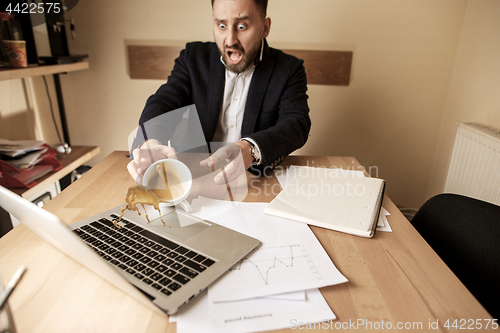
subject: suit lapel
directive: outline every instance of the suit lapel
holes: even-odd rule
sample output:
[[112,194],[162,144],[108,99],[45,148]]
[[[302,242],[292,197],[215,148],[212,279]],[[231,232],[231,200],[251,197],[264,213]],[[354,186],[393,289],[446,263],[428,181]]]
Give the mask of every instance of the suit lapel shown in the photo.
[[206,135],[207,142],[211,141],[214,136],[222,107],[225,82],[225,68],[220,59],[220,53],[215,45],[216,50],[212,54],[211,64],[213,64],[210,68],[210,74],[208,94],[206,108],[207,112],[203,113],[205,117],[204,121],[206,130],[207,131]]
[[266,40],[264,40],[264,47],[263,58],[257,65],[254,72],[249,89],[244,115],[241,132],[242,137],[253,133],[255,128],[256,123],[261,107],[264,95],[266,91],[276,62],[270,56],[270,51]]

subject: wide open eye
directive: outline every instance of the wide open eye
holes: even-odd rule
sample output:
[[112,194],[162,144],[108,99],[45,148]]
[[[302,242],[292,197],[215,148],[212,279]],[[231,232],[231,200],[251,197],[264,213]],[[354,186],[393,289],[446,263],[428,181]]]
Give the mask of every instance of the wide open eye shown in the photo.
[[248,27],[244,24],[238,24],[237,27],[238,30],[244,30]]
[[218,27],[219,25],[219,29],[223,29],[222,30],[226,28],[226,25],[223,23],[219,23]]

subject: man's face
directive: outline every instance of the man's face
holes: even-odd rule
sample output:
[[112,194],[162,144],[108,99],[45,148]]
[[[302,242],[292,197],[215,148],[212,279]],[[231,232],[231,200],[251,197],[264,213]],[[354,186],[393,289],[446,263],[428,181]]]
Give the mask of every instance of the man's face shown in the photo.
[[262,39],[268,36],[270,28],[270,19],[262,16],[253,0],[215,0],[213,6],[214,38],[225,63],[227,68],[233,72],[238,73],[242,72],[252,65],[260,47]]

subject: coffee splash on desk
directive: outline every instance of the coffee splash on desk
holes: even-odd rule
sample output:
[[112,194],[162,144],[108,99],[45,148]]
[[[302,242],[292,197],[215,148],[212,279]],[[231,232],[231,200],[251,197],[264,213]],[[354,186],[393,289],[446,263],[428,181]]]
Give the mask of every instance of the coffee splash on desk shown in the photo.
[[[136,185],[129,187],[126,193],[126,206],[122,210],[119,220],[123,217],[125,210],[136,211],[140,216],[141,214],[137,205],[141,205],[145,213],[146,218],[149,224],[150,222],[145,206],[146,205],[153,206],[158,212],[163,225],[166,225],[161,216],[160,208],[159,206],[161,202],[168,202],[176,198],[180,197],[183,193],[182,185],[178,177],[170,173],[167,174],[164,163],[156,165],[157,173],[150,180],[147,187]],[[114,222],[115,226],[119,228],[117,222]]]

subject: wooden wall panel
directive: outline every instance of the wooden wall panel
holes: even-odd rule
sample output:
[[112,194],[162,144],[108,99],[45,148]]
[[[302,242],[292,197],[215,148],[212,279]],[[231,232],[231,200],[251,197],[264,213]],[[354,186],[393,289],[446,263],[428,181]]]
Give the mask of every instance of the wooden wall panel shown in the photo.
[[[326,51],[304,50],[284,50],[284,52],[291,54],[301,59],[303,59],[309,85],[313,84],[322,85],[338,85],[345,86],[349,85],[353,52],[347,51]],[[130,75],[131,79],[148,79],[167,80],[173,67],[175,61],[183,47],[175,46],[158,46],[136,45],[128,45],[128,55]]]
[[183,47],[177,46],[158,46],[128,45],[128,55],[130,74],[131,79],[151,79],[164,80],[166,81],[174,65],[174,61],[179,55]]
[[353,52],[349,51],[327,51],[305,50],[292,50],[283,50],[284,52],[295,56],[300,59],[304,60],[304,65],[306,72],[308,84],[327,85],[335,85],[348,86],[350,82],[350,76]]

